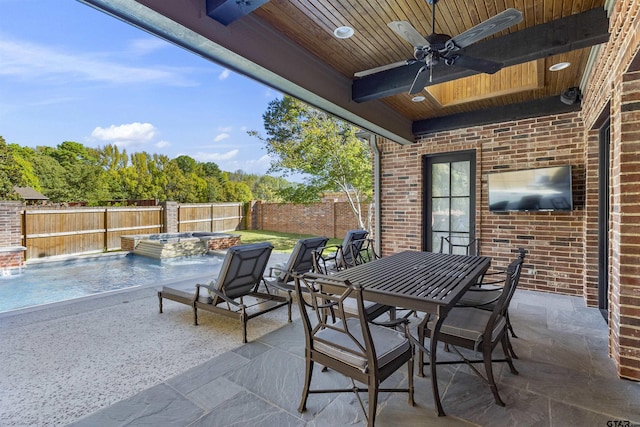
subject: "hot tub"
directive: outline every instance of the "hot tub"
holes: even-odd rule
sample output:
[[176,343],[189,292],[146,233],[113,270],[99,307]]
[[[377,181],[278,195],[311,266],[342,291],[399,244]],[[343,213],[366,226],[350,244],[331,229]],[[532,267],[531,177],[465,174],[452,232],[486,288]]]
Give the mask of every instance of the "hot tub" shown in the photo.
[[240,244],[240,236],[233,234],[209,232],[186,232],[182,233],[162,233],[142,235],[135,235],[121,236],[121,249],[130,251],[136,255],[140,255],[158,259],[198,255],[202,255],[214,250],[226,249],[232,246]]

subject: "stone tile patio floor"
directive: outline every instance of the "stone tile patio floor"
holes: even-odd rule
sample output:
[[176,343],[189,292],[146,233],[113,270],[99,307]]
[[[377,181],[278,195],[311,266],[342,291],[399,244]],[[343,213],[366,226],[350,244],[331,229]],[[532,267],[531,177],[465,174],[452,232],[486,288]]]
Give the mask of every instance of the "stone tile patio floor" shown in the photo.
[[[497,364],[496,375],[500,393],[507,407],[496,406],[487,385],[463,365],[442,365],[438,367],[438,379],[446,417],[435,416],[429,375],[415,378],[415,406],[408,406],[406,393],[381,393],[376,422],[377,426],[456,425],[506,426],[611,426],[640,425],[640,383],[618,379],[612,361],[607,354],[607,327],[599,311],[585,306],[581,298],[517,290],[510,311],[517,337],[511,341],[519,358],[515,363],[520,375],[512,375],[504,364]],[[297,320],[236,349],[216,357],[133,396],[94,413],[72,424],[76,426],[132,426],[143,425],[166,426],[336,426],[367,424],[354,394],[312,394],[309,398],[306,412],[301,414],[297,411],[303,383],[304,369],[303,349],[304,341],[302,326],[297,315]],[[311,385],[346,385],[348,380],[334,372],[322,372],[316,367]],[[402,369],[387,381],[393,383],[406,382],[406,371]],[[441,349],[437,355],[440,360],[453,356]]]

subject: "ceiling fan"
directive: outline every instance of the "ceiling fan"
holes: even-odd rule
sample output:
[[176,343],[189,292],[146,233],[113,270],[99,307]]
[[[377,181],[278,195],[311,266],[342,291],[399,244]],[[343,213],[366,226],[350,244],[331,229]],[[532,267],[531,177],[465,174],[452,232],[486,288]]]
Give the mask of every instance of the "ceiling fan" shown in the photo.
[[432,7],[432,34],[425,38],[408,21],[393,21],[387,25],[401,37],[411,43],[414,48],[414,58],[354,73],[354,77],[361,77],[387,70],[420,62],[425,64],[418,70],[408,94],[415,94],[421,92],[427,84],[427,78],[431,79],[433,67],[440,63],[450,66],[454,66],[489,74],[493,74],[502,68],[503,64],[486,59],[471,57],[460,52],[461,49],[522,21],[523,17],[520,11],[510,8],[488,19],[468,30],[454,37],[444,34],[435,33],[435,19],[436,5],[439,0],[426,0]]

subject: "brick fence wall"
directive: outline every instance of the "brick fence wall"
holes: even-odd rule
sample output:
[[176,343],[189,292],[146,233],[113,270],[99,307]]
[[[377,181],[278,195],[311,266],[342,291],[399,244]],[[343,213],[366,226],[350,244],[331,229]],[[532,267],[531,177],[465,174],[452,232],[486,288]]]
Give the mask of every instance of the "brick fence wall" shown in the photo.
[[[308,204],[292,204],[266,203],[258,201],[250,204],[247,215],[247,227],[253,229],[326,236],[332,238],[342,238],[348,230],[360,228],[358,221],[347,202],[327,202]],[[365,215],[368,211],[369,204],[363,204],[362,209]]]
[[24,249],[21,245],[21,218],[20,213],[23,207],[22,202],[4,201],[0,205],[0,235],[0,266],[1,274],[11,274],[15,270],[19,270],[24,264]]

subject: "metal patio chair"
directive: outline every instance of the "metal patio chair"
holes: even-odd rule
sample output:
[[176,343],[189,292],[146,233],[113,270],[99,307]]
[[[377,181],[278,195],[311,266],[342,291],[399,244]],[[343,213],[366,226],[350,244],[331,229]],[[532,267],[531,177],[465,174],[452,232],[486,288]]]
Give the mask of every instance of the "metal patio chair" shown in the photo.
[[[506,271],[502,293],[496,302],[492,311],[483,310],[478,308],[454,307],[443,320],[427,316],[418,327],[419,343],[424,346],[425,337],[431,336],[433,329],[440,326],[437,340],[447,345],[459,355],[461,360],[454,360],[437,362],[435,353],[430,354],[429,362],[424,364],[456,364],[465,363],[481,378],[489,385],[495,401],[499,406],[505,406],[498,393],[498,389],[494,379],[492,363],[501,362],[507,362],[511,372],[517,375],[508,346],[508,336],[506,316],[509,305],[518,283],[522,267],[523,259],[519,257],[509,265]],[[474,354],[478,352],[482,354],[482,359],[471,359],[460,351],[459,348],[472,350]],[[493,352],[499,343],[502,347],[504,358],[493,358]],[[485,376],[472,364],[483,363],[485,370]],[[420,366],[421,372],[424,366]],[[436,324],[441,321],[441,325]]]
[[[409,397],[408,403],[413,406],[413,346],[409,336],[407,319],[400,319],[379,324],[367,320],[361,288],[348,282],[330,276],[314,274],[306,274],[296,280],[296,291],[305,333],[305,381],[298,412],[305,412],[309,393],[332,393],[355,392],[369,426],[374,426],[379,392],[407,392]],[[315,362],[326,368],[340,373],[351,379],[352,387],[344,389],[310,389]],[[380,388],[381,383],[406,363],[408,388]],[[359,313],[356,317],[346,313],[343,304],[346,299],[357,301],[356,307]],[[368,392],[368,410],[366,410],[360,395],[361,392]],[[336,315],[334,319],[326,314],[329,309]],[[403,332],[397,331],[393,326],[403,326]],[[355,381],[364,384],[364,388],[356,385]]]
[[[503,289],[503,280],[500,279],[504,277],[505,270],[500,271],[490,272],[484,274],[480,282],[476,285],[470,288],[462,297],[458,303],[459,306],[468,307],[474,307],[490,311],[494,309],[495,305],[499,299]],[[508,310],[506,316],[507,326],[513,338],[517,338],[510,320]],[[518,258],[524,262],[526,251],[524,248],[518,248]],[[518,358],[513,350],[509,341],[509,347],[513,357]]]

